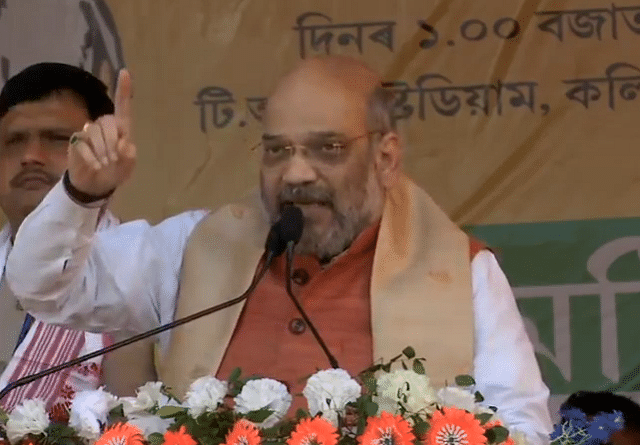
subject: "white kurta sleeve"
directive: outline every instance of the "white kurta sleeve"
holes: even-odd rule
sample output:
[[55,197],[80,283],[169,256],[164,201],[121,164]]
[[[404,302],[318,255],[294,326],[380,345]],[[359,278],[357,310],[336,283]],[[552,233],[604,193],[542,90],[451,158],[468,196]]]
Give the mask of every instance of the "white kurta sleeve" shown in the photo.
[[532,444],[545,444],[549,442],[548,435],[551,431],[551,422],[548,409],[549,390],[543,383],[532,345],[528,338],[510,286],[494,255],[487,251],[481,251],[472,261],[472,279],[474,299],[475,323],[475,345],[474,374],[477,384],[476,389],[482,393],[487,405],[498,407],[498,416],[515,429],[524,433]]
[[18,232],[6,266],[7,283],[26,309],[44,321],[90,331],[110,331],[119,339],[172,321],[183,254],[189,235],[197,223],[206,215],[205,211],[187,212],[168,219],[153,227],[144,221],[136,221],[95,232],[99,209],[83,207],[70,199],[62,185],[58,183],[35,210],[25,219]]

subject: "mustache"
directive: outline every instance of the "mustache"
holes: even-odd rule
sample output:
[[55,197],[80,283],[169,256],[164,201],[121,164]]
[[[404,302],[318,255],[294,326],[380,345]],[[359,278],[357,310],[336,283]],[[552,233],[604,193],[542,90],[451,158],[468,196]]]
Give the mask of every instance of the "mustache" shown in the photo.
[[321,204],[331,206],[333,206],[334,198],[334,193],[329,189],[315,185],[308,185],[306,186],[286,186],[278,195],[278,203],[280,208],[288,204]]
[[36,176],[41,178],[49,185],[53,186],[59,181],[59,177],[39,168],[28,167],[23,169],[15,176],[9,182],[10,186],[15,187],[20,187],[24,181],[31,177]]

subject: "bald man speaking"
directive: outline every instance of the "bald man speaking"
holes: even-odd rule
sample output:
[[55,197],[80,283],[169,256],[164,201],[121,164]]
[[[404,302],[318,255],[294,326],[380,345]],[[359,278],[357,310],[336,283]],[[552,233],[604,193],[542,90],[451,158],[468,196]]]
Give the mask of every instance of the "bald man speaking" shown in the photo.
[[[111,193],[129,177],[135,160],[135,147],[131,141],[130,80],[126,72],[120,75],[114,115],[87,126],[70,141],[68,173],[21,226],[7,265],[8,282],[25,307],[47,321],[89,330],[115,330],[125,337],[238,296],[249,286],[263,260],[266,234],[287,203],[301,208],[305,224],[293,263],[293,290],[342,368],[355,375],[379,358],[391,358],[409,344],[426,360],[427,373],[437,385],[461,372],[472,372],[488,405],[498,406],[502,418],[536,444],[546,443],[550,425],[547,407],[548,390],[543,383],[508,282],[492,254],[459,230],[424,192],[402,173],[403,147],[392,118],[394,97],[382,88],[380,76],[359,61],[341,56],[304,61],[278,83],[267,105],[261,142],[260,189],[242,201],[211,212],[199,211],[180,214],[152,227],[142,220],[124,224],[107,233],[95,233],[97,216]],[[301,379],[329,365],[326,357],[285,291],[285,259],[275,259],[249,300],[161,336],[161,379],[182,394],[192,379],[210,373],[225,379],[233,367],[286,382],[292,394],[301,393]]]

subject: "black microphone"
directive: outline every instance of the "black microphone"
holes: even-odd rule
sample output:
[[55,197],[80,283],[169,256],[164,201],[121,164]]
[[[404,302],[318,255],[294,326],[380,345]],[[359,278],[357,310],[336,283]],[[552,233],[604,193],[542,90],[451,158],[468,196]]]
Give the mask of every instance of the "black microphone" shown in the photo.
[[[171,322],[121,341],[56,366],[46,369],[38,373],[26,376],[8,384],[0,393],[0,401],[13,390],[22,386],[90,359],[100,356],[128,345],[190,322],[242,302],[250,296],[266,273],[274,258],[282,254],[286,248],[288,242],[291,238],[282,238],[283,234],[290,236],[290,229],[291,225],[286,218],[292,218],[291,213],[283,212],[279,221],[271,227],[265,246],[266,256],[264,263],[247,290],[241,295],[235,298]],[[299,235],[296,241],[300,239]]]
[[[291,284],[292,278],[292,266],[295,246],[300,240],[303,230],[304,220],[302,212],[298,207],[289,205],[284,208],[282,214],[283,214],[282,223],[279,227],[281,240],[284,242],[287,253],[286,270],[286,290],[288,295],[305,322],[309,327],[313,335],[327,357],[330,364],[334,369],[339,367],[337,360],[331,353],[315,327],[297,300],[293,293]],[[283,218],[286,214],[287,218]]]

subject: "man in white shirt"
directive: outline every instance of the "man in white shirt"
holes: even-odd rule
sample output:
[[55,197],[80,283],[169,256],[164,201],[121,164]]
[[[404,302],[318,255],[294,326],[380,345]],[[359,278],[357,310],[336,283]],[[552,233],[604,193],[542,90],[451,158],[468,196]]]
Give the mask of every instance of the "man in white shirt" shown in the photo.
[[[3,270],[16,233],[22,222],[59,180],[67,167],[67,152],[68,140],[73,133],[82,129],[85,123],[113,113],[113,103],[107,94],[107,87],[91,74],[79,68],[59,63],[39,63],[28,67],[8,80],[0,94],[0,206],[9,221],[0,232],[0,264]],[[4,281],[0,286],[0,326],[0,388],[22,377],[62,363],[100,348],[110,341],[109,336],[73,331],[46,324],[26,314]],[[102,358],[97,358],[14,390],[0,404],[7,410],[26,398],[43,398],[54,415],[64,417],[65,408],[74,392],[85,389],[95,389],[101,382]],[[118,224],[119,220],[106,210],[99,219],[97,230],[105,230]]]
[[[318,279],[330,284],[332,273],[345,283],[344,298],[368,302],[369,309],[347,312],[348,318],[367,327],[351,338],[346,325],[328,327],[326,313],[344,302],[341,297],[303,301],[311,319],[320,319],[318,330],[328,336],[328,346],[351,373],[367,361],[397,353],[400,346],[413,345],[420,356],[426,356],[431,380],[440,381],[465,369],[473,373],[488,404],[498,406],[503,420],[526,433],[533,444],[546,443],[551,424],[546,404],[548,396],[507,281],[491,252],[471,249],[469,239],[452,224],[423,191],[401,174],[402,145],[392,122],[393,97],[381,87],[378,75],[355,59],[333,57],[306,61],[281,80],[268,102],[262,143],[261,194],[238,204],[227,206],[212,214],[203,211],[180,214],[152,227],[143,220],[125,224],[110,232],[94,233],[96,218],[113,190],[130,176],[136,157],[131,135],[131,84],[127,71],[119,75],[115,112],[71,138],[68,172],[23,224],[6,268],[10,284],[26,307],[49,321],[92,330],[110,329],[123,337],[158,326],[177,317],[238,295],[251,281],[262,257],[265,235],[285,204],[300,206],[306,222],[295,260],[314,262]],[[164,380],[184,392],[185,379],[223,370],[242,359],[241,345],[259,343],[242,368],[252,371],[270,359],[262,374],[291,382],[292,372],[309,374],[313,367],[327,367],[320,350],[313,345],[303,323],[282,324],[262,314],[265,308],[295,314],[282,289],[283,261],[275,261],[249,302],[160,337]],[[339,273],[350,268],[342,260],[369,243],[373,248],[362,261],[364,274],[351,281]],[[292,359],[274,338],[282,338],[296,351],[306,351]],[[304,293],[302,276],[298,290]],[[55,237],[47,234],[55,226]],[[37,274],[29,273],[38,264]]]

